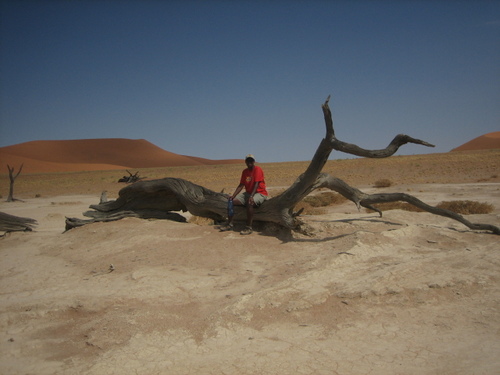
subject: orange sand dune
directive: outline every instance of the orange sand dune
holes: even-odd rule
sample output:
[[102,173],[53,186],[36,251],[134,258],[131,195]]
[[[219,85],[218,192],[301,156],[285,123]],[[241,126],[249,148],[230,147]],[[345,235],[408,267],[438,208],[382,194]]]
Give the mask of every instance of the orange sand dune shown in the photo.
[[96,164],[74,163],[59,163],[42,161],[25,157],[5,154],[0,151],[0,173],[7,173],[7,164],[12,167],[13,167],[16,174],[22,164],[23,166],[22,173],[37,173],[68,172],[89,171],[127,169],[127,167],[108,164]]
[[115,138],[111,139],[95,139],[52,141],[33,141],[0,148],[0,169],[5,172],[7,164],[17,167],[24,163],[23,172],[32,173],[103,170],[179,166],[188,166],[235,163],[242,160],[212,160],[181,155],[166,151],[145,140],[135,140]]
[[500,149],[500,131],[498,132],[494,132],[485,134],[470,141],[458,147],[451,150],[452,151],[460,151],[475,150],[496,149]]

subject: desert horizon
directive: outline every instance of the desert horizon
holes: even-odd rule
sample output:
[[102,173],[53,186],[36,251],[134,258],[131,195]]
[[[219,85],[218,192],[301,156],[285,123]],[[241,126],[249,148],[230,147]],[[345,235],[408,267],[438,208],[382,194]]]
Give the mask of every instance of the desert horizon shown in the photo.
[[[369,159],[361,158],[328,160],[323,171],[342,179],[354,186],[371,186],[380,178],[390,179],[395,185],[411,183],[459,183],[482,182],[500,182],[499,164],[500,156],[500,149],[452,152],[440,154],[401,155],[383,159]],[[23,170],[14,184],[15,196],[20,199],[31,198],[38,196],[45,197],[74,194],[87,194],[99,196],[102,191],[106,191],[113,197],[127,184],[117,182],[121,177],[128,175],[126,169],[70,172],[27,173]],[[230,164],[183,166],[156,168],[143,168],[129,169],[133,173],[138,172],[139,176],[149,180],[170,177],[182,178],[216,191],[231,191],[236,187],[241,171],[245,167],[242,160],[238,163]],[[286,187],[293,183],[298,176],[305,171],[310,161],[300,162],[266,163],[256,163],[264,169],[267,185],[272,188]],[[7,173],[0,173],[0,196],[7,197],[9,186],[9,178]]]
[[[122,170],[138,168],[151,168],[213,165],[240,164],[242,158],[215,160],[194,156],[181,155],[164,150],[145,139],[103,138],[97,139],[61,140],[57,141],[32,141],[0,148],[0,174],[7,172],[7,164],[18,169],[22,165],[25,173],[77,172],[89,171],[114,170]],[[500,131],[482,135],[451,150],[450,152],[473,151],[479,150],[500,149]],[[337,154],[341,158],[349,158],[348,154]]]

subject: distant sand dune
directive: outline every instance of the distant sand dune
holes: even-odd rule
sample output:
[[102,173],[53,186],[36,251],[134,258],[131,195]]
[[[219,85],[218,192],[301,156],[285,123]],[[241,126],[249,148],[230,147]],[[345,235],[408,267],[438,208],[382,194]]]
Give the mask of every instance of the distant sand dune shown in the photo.
[[241,163],[241,160],[213,160],[181,155],[166,151],[145,140],[115,139],[97,139],[50,141],[34,141],[0,148],[0,169],[5,170],[7,164],[18,167],[24,163],[23,171],[32,173],[104,170],[135,168],[208,165],[216,164]]
[[[67,140],[57,141],[33,141],[0,148],[0,173],[5,173],[7,164],[17,168],[24,163],[23,172],[32,173],[68,172],[127,169],[184,166],[195,166],[242,163],[241,159],[213,160],[192,156],[179,155],[162,149],[144,139],[136,140],[116,138],[104,139]],[[492,132],[474,139],[452,150],[457,151],[500,149],[500,132]]]
[[500,131],[498,132],[494,132],[485,134],[470,141],[458,147],[451,150],[452,151],[462,151],[475,150],[496,149],[500,149]]

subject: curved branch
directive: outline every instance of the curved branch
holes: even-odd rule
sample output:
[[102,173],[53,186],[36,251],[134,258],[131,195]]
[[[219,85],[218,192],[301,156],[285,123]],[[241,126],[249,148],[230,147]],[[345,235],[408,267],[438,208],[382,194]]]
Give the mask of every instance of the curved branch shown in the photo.
[[406,202],[433,214],[450,218],[460,222],[472,230],[483,230],[490,231],[495,234],[500,235],[500,228],[490,224],[472,223],[459,214],[452,211],[426,204],[415,197],[404,193],[392,193],[388,194],[373,194],[362,200],[360,203],[362,207],[370,208],[372,204],[389,202],[402,201]]
[[487,224],[473,223],[464,218],[463,216],[452,211],[428,205],[417,198],[411,195],[404,193],[368,194],[350,186],[340,179],[327,174],[321,174],[318,178],[316,188],[328,188],[339,193],[348,199],[354,202],[359,210],[360,206],[371,209],[378,212],[381,217],[383,213],[372,204],[403,201],[413,205],[423,210],[436,215],[447,217],[460,222],[472,230],[483,230],[490,231],[495,234],[500,235],[500,228],[493,225]]
[[371,158],[385,158],[391,156],[398,151],[399,148],[403,145],[410,143],[423,145],[429,147],[435,147],[434,145],[422,140],[413,138],[407,135],[401,134],[395,135],[395,137],[385,149],[373,150],[367,150],[360,147],[354,144],[343,142],[337,139],[332,140],[332,146],[335,150],[340,151],[354,155],[359,156]]
[[422,140],[411,137],[407,135],[401,134],[396,135],[395,137],[385,149],[371,150],[364,149],[354,144],[344,142],[337,139],[334,132],[332,116],[329,106],[330,95],[322,106],[325,120],[326,130],[326,138],[330,140],[332,149],[354,155],[363,157],[374,158],[385,158],[393,155],[403,145],[409,143],[418,144],[430,147],[435,147],[434,145]]
[[329,105],[330,95],[326,100],[322,105],[326,129],[326,134],[324,139],[320,143],[307,169],[285,192],[275,199],[279,199],[281,205],[292,207],[303,199],[314,189],[314,185],[329,157],[332,150],[335,150],[359,156],[371,158],[384,158],[392,155],[403,145],[407,143],[413,143],[431,147],[435,146],[423,140],[416,139],[404,134],[400,134],[395,137],[385,149],[379,150],[367,150],[355,145],[341,141],[336,138],[331,111]]

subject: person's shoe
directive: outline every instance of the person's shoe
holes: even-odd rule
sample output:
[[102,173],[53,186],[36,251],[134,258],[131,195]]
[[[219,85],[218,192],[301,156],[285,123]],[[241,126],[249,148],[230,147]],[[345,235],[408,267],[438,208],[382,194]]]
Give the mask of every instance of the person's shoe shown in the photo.
[[253,233],[253,232],[252,228],[247,226],[244,230],[239,233],[242,235],[249,235]]
[[220,231],[222,232],[225,231],[229,231],[233,230],[233,224],[225,224],[220,227]]

